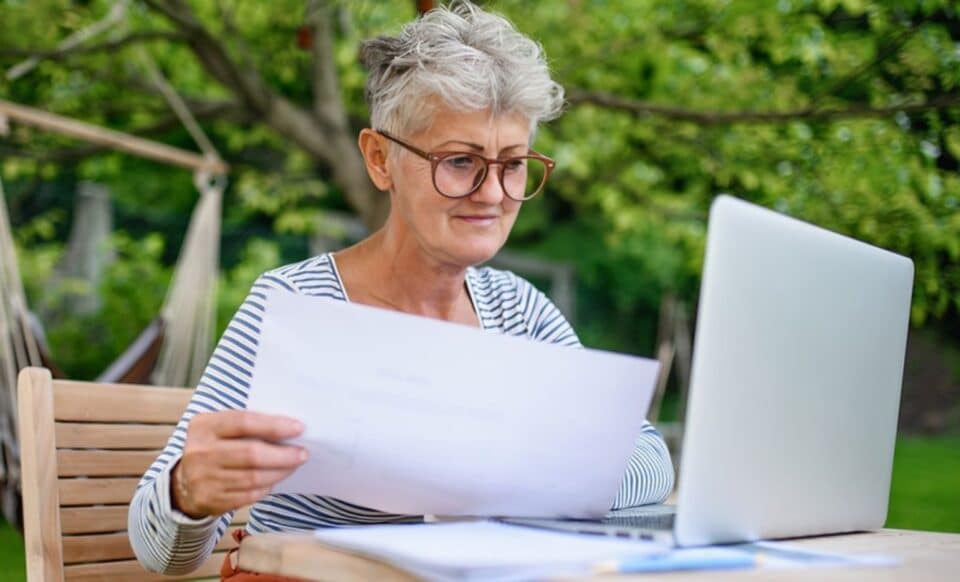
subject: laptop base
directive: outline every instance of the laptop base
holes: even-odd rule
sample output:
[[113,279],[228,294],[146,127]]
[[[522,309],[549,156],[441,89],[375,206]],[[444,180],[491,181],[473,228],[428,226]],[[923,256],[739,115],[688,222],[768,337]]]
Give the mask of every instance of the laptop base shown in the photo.
[[675,505],[655,504],[612,511],[603,518],[594,520],[588,519],[515,518],[502,518],[498,520],[504,523],[582,534],[604,535],[628,539],[673,543],[672,531],[676,512]]

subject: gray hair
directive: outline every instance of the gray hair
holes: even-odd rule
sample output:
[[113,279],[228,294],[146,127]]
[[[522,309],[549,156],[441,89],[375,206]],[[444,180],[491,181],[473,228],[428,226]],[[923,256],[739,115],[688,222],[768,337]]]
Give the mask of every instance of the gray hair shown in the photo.
[[456,111],[475,111],[490,109],[494,114],[519,113],[530,122],[532,132],[539,123],[558,117],[563,105],[563,88],[551,79],[542,46],[521,33],[504,17],[484,11],[465,0],[455,0],[449,8],[439,7],[406,25],[397,36],[381,36],[366,41],[361,45],[360,58],[369,71],[366,93],[373,129],[399,133],[423,131],[432,123],[435,108],[439,103]]

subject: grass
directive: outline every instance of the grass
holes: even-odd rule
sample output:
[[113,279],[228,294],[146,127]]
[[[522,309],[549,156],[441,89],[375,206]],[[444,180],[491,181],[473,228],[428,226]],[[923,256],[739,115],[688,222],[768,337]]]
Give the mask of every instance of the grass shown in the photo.
[[941,437],[900,437],[897,443],[891,491],[891,498],[886,527],[951,532],[960,532],[960,435]]
[[23,540],[19,532],[4,521],[0,520],[0,579],[11,582],[21,582],[26,580],[24,548]]
[[[934,437],[909,437],[901,436],[898,440],[896,450],[887,527],[960,533],[960,436]],[[25,573],[23,541],[19,533],[5,522],[0,522],[0,579],[9,582],[26,581]]]

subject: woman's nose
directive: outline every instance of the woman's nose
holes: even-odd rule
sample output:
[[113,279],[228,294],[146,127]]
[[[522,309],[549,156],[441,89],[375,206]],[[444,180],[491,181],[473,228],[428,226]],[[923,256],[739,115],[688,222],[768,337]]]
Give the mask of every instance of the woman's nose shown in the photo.
[[486,175],[478,188],[470,195],[470,199],[475,202],[480,202],[490,204],[499,204],[503,199],[505,195],[499,176],[497,167],[492,165],[488,167]]

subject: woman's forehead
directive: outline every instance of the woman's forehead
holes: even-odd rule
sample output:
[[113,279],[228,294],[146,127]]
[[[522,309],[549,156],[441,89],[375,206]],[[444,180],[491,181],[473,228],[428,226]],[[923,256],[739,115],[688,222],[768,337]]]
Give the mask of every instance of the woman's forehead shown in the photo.
[[531,129],[529,120],[521,114],[514,112],[502,112],[496,113],[489,109],[485,110],[463,112],[445,108],[436,108],[431,124],[417,135],[434,143],[452,140],[481,144],[486,144],[493,139],[502,145],[523,144],[528,142]]

